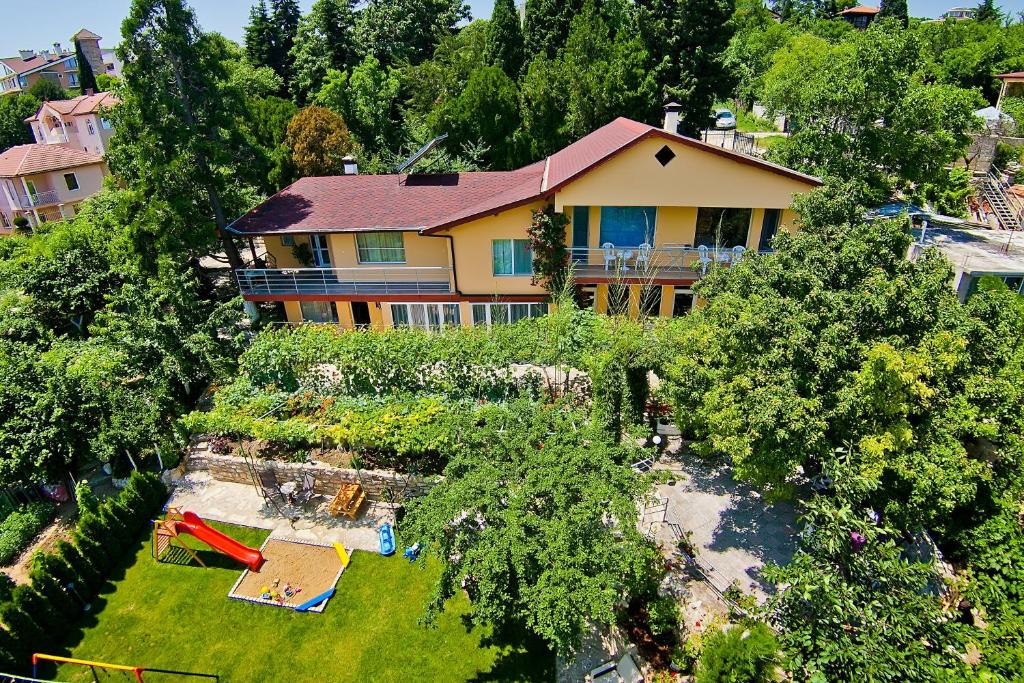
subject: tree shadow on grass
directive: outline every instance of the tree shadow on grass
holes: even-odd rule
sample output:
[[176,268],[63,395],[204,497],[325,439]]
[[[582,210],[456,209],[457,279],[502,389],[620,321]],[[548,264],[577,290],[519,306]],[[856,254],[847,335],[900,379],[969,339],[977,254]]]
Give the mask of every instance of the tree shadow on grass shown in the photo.
[[496,627],[490,636],[484,637],[481,641],[481,647],[495,647],[498,651],[495,662],[489,671],[479,673],[469,681],[473,683],[481,683],[487,681],[521,681],[528,682],[553,681],[556,676],[556,660],[554,654],[543,640],[520,625],[507,627],[500,629]]

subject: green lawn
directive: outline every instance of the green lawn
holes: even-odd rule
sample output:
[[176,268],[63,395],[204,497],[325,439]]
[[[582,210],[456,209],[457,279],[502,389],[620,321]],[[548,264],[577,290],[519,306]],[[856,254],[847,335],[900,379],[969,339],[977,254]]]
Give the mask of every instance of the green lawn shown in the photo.
[[[384,558],[375,553],[357,552],[338,583],[336,594],[322,614],[307,614],[229,599],[226,594],[242,570],[227,558],[209,551],[200,555],[216,565],[210,569],[153,562],[148,541],[138,543],[136,555],[113,578],[63,652],[65,656],[133,665],[221,674],[221,681],[430,681],[553,680],[554,657],[534,640],[528,647],[523,639],[496,639],[488,629],[471,628],[465,618],[469,604],[464,595],[452,600],[434,628],[418,625],[436,567],[423,570],[399,557]],[[259,547],[268,531],[213,524],[244,543]],[[92,681],[88,668],[62,666],[55,675],[61,681]]]

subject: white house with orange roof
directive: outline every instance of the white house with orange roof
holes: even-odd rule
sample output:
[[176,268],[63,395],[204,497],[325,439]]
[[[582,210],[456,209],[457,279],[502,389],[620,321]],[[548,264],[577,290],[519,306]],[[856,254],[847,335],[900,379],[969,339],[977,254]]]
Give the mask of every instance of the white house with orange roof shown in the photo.
[[93,94],[87,94],[67,100],[49,101],[43,103],[35,114],[24,121],[30,126],[37,144],[62,144],[87,152],[101,155],[105,154],[109,140],[113,133],[113,127],[106,115],[110,109],[119,101],[107,91]]

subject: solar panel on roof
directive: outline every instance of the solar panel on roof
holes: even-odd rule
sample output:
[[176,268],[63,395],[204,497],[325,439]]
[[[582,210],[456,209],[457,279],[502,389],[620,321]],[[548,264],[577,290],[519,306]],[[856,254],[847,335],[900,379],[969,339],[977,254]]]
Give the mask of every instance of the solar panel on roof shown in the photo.
[[404,172],[419,160],[437,144],[447,138],[449,134],[445,133],[432,139],[409,157],[396,169],[396,173],[400,174]]

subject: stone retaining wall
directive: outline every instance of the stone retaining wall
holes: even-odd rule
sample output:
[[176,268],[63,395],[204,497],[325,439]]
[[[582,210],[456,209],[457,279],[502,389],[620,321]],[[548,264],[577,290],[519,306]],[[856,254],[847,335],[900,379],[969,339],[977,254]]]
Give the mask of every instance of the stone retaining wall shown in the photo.
[[[257,459],[256,464],[260,471],[272,470],[280,484],[291,481],[300,486],[305,474],[309,472],[315,479],[314,491],[318,494],[332,496],[337,493],[343,483],[360,483],[369,499],[376,501],[383,499],[385,488],[392,491],[396,501],[425,495],[436,483],[438,478],[410,477],[406,475],[386,471],[343,469],[324,464],[289,463],[265,459]],[[186,471],[206,471],[216,480],[252,485],[253,480],[245,461],[239,457],[220,455],[196,449],[187,456]]]

